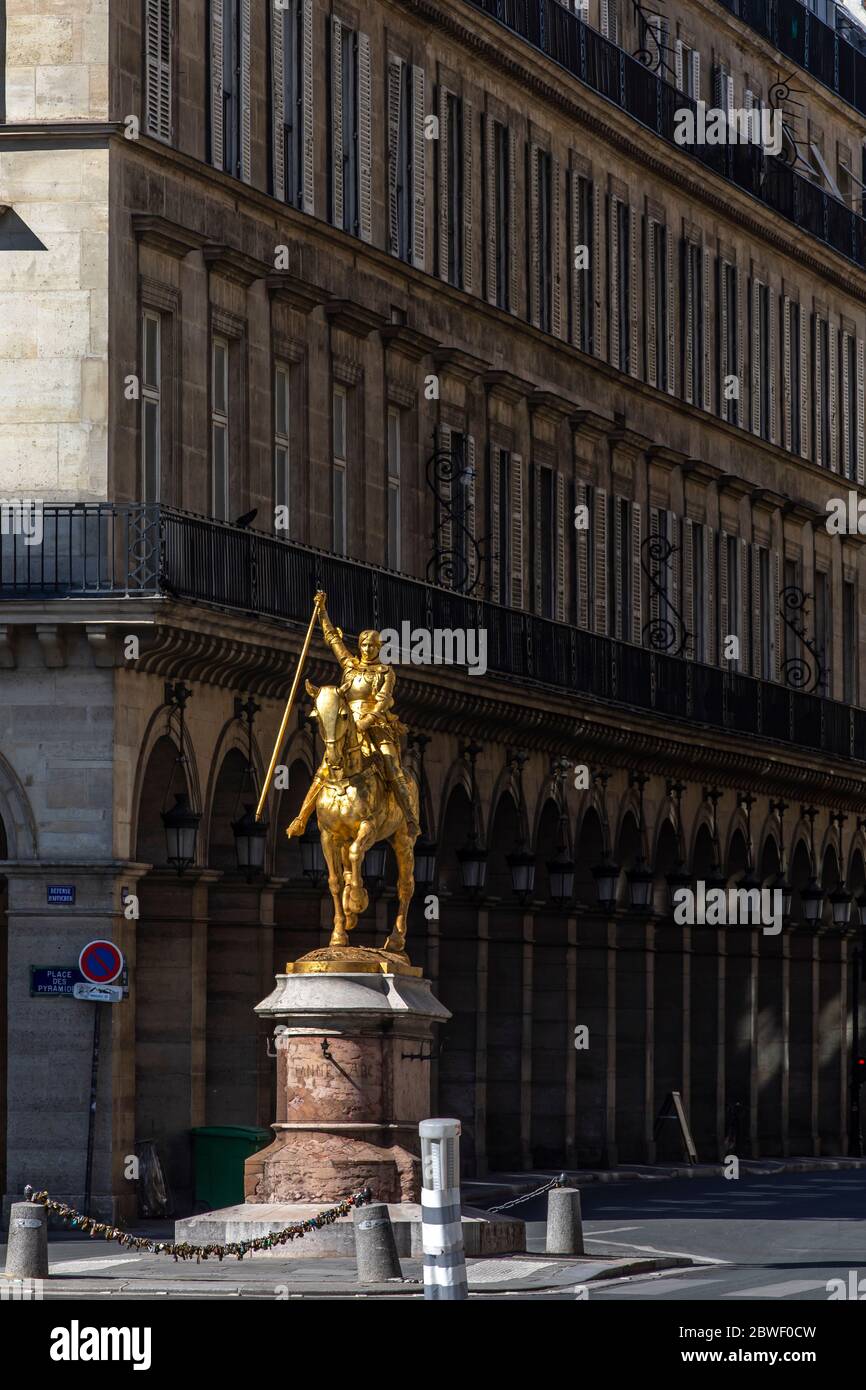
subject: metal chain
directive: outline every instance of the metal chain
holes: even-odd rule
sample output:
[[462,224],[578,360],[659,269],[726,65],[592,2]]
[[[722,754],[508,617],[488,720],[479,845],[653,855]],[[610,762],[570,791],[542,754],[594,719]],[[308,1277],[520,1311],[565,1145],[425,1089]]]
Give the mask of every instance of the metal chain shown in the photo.
[[565,1174],[560,1174],[549,1182],[535,1190],[512,1199],[499,1205],[486,1208],[490,1212],[501,1212],[518,1205],[524,1203],[549,1191],[565,1184]]

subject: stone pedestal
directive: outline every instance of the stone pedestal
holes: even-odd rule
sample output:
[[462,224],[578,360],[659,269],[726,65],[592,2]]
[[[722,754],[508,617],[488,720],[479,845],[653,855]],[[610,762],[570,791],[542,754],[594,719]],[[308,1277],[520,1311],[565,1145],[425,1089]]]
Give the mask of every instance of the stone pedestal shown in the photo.
[[430,1056],[435,1045],[434,1026],[451,1016],[433,995],[429,981],[400,974],[311,973],[278,975],[275,991],[255,1009],[259,1016],[275,1021],[277,1061],[277,1116],[274,1142],[248,1160],[245,1166],[245,1202],[250,1203],[336,1203],[352,1192],[368,1186],[377,1202],[419,1202],[421,1190],[418,1123],[430,1115]]

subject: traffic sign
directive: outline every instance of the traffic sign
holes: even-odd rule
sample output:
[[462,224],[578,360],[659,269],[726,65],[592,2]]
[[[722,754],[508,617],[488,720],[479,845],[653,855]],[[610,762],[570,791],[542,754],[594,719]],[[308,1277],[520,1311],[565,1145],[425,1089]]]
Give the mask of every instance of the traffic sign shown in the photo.
[[113,942],[102,940],[90,941],[82,950],[79,959],[79,969],[87,982],[98,985],[107,985],[116,980],[123,970],[124,960],[122,953]]
[[123,997],[123,990],[120,986],[106,985],[97,985],[85,983],[76,983],[73,988],[73,998],[94,1002],[105,1002],[112,1003],[121,1001]]

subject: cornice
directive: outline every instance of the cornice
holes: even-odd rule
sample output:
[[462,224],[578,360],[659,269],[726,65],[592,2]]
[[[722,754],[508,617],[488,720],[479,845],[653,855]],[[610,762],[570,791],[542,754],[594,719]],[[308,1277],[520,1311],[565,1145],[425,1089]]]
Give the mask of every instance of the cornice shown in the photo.
[[446,371],[456,378],[468,383],[490,370],[490,363],[454,346],[447,346],[433,352],[433,359],[436,366],[440,371]]
[[424,357],[431,354],[440,346],[438,340],[416,328],[403,324],[390,324],[380,329],[380,337],[388,349],[416,363]]
[[151,246],[177,259],[182,259],[192,251],[201,249],[206,244],[206,237],[185,226],[158,215],[141,213],[131,213],[131,220],[134,234],[138,241]]
[[328,291],[287,271],[275,271],[265,277],[265,283],[271,300],[285,304],[289,307],[304,314],[308,314],[328,299]]
[[384,328],[388,321],[380,314],[348,299],[331,299],[325,303],[324,310],[325,316],[333,327],[340,329],[359,339],[367,338],[374,330]]
[[482,374],[481,380],[491,396],[499,396],[509,403],[516,404],[532,394],[536,389],[534,384],[504,370],[492,370]]
[[202,247],[202,255],[209,270],[215,271],[227,279],[247,288],[257,280],[266,277],[269,272],[267,265],[261,261],[231,247],[206,241]]

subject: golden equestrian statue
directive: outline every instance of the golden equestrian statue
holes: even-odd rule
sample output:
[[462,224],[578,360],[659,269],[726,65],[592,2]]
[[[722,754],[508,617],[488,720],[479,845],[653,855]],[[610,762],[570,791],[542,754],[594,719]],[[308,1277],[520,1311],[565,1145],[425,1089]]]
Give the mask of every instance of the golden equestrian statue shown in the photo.
[[398,910],[395,925],[385,943],[383,953],[402,956],[405,962],[406,916],[414,889],[414,842],[419,834],[418,790],[414,780],[408,780],[401,764],[400,736],[407,731],[393,710],[395,678],[393,667],[378,661],[382,638],[373,628],[360,633],[358,655],[353,654],[327,613],[325,593],[317,591],[312,618],[260,804],[261,810],[284,733],[315,622],[320,621],[324,638],[343,671],[340,685],[317,687],[307,680],[306,689],[314,702],[313,712],[324,747],[324,756],[299,811],[285,832],[290,837],[303,835],[312,812],[316,812],[334,910],[334,924],[328,950],[304,958],[313,969],[313,957],[335,958],[334,948],[347,948],[348,936],[369,904],[362,874],[365,852],[383,839],[393,847],[398,869]]

